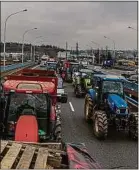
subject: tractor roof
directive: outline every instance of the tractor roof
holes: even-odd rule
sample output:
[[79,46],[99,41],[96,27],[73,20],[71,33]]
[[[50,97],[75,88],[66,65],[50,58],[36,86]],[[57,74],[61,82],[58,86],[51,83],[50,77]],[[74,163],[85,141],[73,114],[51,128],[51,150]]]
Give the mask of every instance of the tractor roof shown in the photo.
[[92,73],[94,72],[90,69],[81,69],[80,72],[88,73]]
[[103,81],[108,80],[108,81],[112,80],[117,81],[115,80],[119,81],[124,80],[126,79],[122,76],[119,76],[110,74],[106,75],[107,74],[95,74],[94,77],[96,77],[100,79],[101,80],[105,80]]

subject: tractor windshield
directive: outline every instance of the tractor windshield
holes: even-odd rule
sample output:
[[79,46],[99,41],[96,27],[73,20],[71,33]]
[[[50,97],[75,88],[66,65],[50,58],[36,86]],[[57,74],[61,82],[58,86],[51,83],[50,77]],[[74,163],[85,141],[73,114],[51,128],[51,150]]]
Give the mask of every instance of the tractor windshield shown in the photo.
[[118,94],[123,95],[123,86],[122,82],[112,81],[103,81],[103,93],[114,93]]
[[[45,94],[31,94],[17,93],[13,93],[15,94],[11,94],[10,100],[9,111],[9,118],[14,117],[11,115],[21,114],[21,113],[24,109],[28,109],[32,108],[35,112],[37,114],[40,109],[45,111],[46,113],[47,106],[47,102]],[[13,119],[12,121],[14,121]]]

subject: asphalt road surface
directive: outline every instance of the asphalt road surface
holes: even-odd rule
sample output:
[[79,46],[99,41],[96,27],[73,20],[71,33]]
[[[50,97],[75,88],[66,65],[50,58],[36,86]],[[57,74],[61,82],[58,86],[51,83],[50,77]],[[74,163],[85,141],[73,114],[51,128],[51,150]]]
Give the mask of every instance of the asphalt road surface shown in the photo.
[[[88,151],[94,159],[101,164],[103,168],[109,168],[107,169],[116,168],[120,168],[129,169],[137,169],[138,165],[138,144],[137,142],[130,139],[128,137],[125,133],[119,133],[117,132],[113,129],[111,129],[108,135],[108,137],[105,141],[101,141],[97,140],[93,134],[92,125],[87,123],[86,122],[84,118],[84,98],[76,98],[73,92],[73,88],[71,84],[66,83],[64,84],[65,90],[68,94],[68,103],[64,104],[62,104],[62,112],[61,114],[62,118],[62,122],[63,138],[64,142],[75,142],[73,143],[80,142],[85,143],[86,147],[87,147]],[[121,71],[117,70],[103,70],[105,71],[117,75],[121,74]]]

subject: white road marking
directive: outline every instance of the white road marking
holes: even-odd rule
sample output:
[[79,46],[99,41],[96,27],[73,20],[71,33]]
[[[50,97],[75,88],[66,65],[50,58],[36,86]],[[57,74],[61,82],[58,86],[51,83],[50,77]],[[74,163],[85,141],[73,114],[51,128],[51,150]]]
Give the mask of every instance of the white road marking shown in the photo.
[[71,109],[73,112],[75,111],[71,102],[69,102]]
[[32,68],[33,69],[34,69],[40,66],[38,65]]

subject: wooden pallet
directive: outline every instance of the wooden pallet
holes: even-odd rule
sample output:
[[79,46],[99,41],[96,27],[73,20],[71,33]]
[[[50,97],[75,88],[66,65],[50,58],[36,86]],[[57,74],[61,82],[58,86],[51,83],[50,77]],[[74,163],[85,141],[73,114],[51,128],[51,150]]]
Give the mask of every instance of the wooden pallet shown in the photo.
[[65,154],[64,151],[59,150],[41,146],[29,144],[25,144],[17,142],[1,141],[1,149],[0,162],[1,160],[0,167],[2,169],[49,169],[60,168],[61,166],[62,158],[62,154]]

